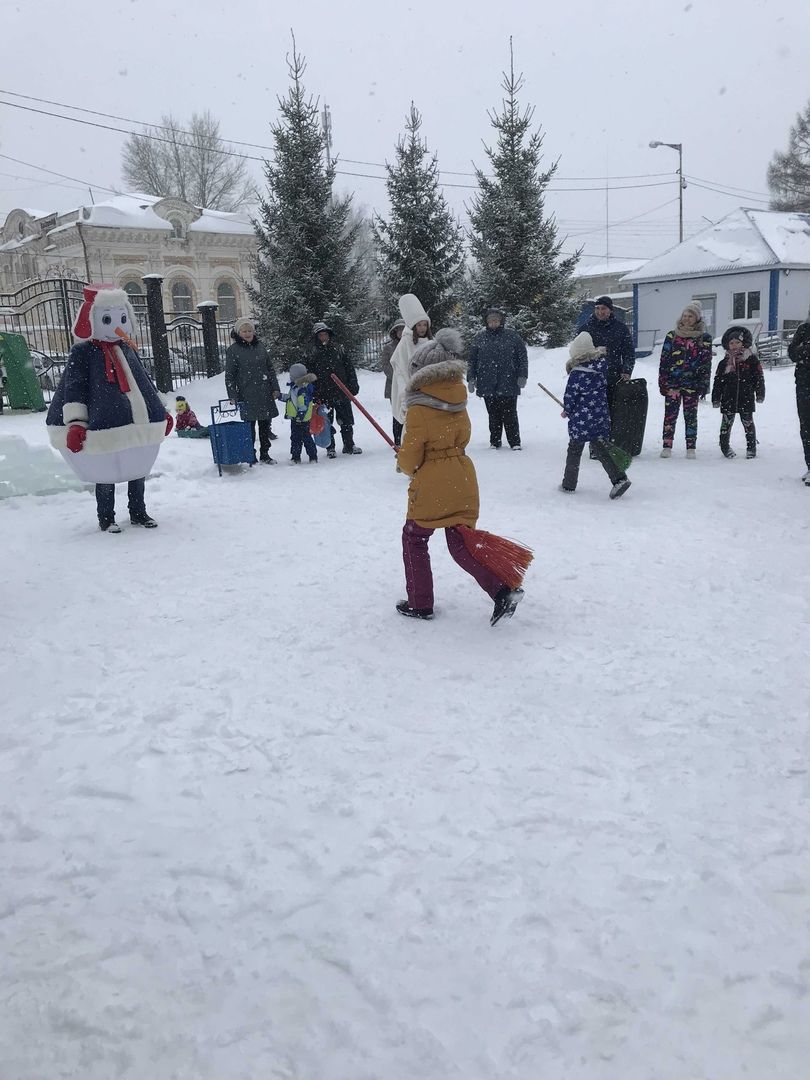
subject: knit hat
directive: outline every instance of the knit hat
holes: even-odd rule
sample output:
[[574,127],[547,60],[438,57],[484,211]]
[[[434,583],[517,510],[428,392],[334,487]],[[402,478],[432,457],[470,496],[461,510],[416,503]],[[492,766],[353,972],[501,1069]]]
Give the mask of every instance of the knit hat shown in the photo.
[[427,366],[448,361],[459,361],[463,353],[463,343],[460,333],[453,328],[443,328],[436,332],[435,339],[425,341],[417,347],[412,355],[410,363],[410,371],[411,377],[418,371]]
[[188,403],[186,398],[182,395],[177,395],[175,408],[177,412],[185,411],[188,407]]
[[685,306],[682,314],[685,314],[690,311],[695,317],[697,321],[701,321],[703,318],[703,312],[700,300],[693,300]]
[[306,366],[300,363],[293,363],[289,370],[291,381],[296,382],[308,374]]
[[569,347],[569,359],[566,363],[566,371],[570,374],[573,368],[606,354],[605,346],[595,347],[591,335],[584,330],[572,341]]
[[395,321],[388,329],[389,336],[393,338],[395,330],[399,328],[405,329],[405,324],[404,320],[400,318]]
[[243,329],[248,328],[255,333],[256,331],[255,323],[249,317],[241,317],[235,321],[233,331],[237,334]]
[[500,320],[502,326],[505,321],[506,312],[503,308],[493,305],[487,308],[484,314],[484,322],[487,323],[490,316],[497,316]]
[[332,328],[328,326],[325,322],[319,321],[314,324],[312,332],[313,336],[317,336],[321,332],[325,331],[332,335]]
[[594,300],[594,306],[600,306],[600,305],[608,307],[612,311],[614,307],[613,301],[611,297],[607,295],[602,295]]

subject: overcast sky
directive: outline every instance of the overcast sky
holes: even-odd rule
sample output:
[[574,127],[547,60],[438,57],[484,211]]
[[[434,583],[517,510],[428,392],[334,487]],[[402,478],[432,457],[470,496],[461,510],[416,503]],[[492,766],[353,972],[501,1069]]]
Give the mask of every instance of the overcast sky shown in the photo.
[[[424,114],[423,132],[449,184],[473,184],[473,177],[452,175],[486,163],[481,143],[491,135],[486,110],[499,104],[501,72],[508,63],[508,38],[513,34],[517,68],[525,74],[524,98],[544,130],[547,160],[560,159],[556,189],[548,198],[570,250],[581,245],[589,257],[646,257],[668,248],[677,240],[677,154],[665,148],[649,149],[650,139],[684,143],[684,173],[710,185],[751,191],[732,198],[690,184],[684,193],[687,234],[741,205],[766,207],[766,168],[774,149],[785,147],[790,126],[810,95],[807,58],[810,12],[808,0],[561,0],[551,3],[513,0],[351,1],[319,0],[113,0],[105,5],[75,0],[4,1],[0,20],[3,46],[1,89],[150,122],[169,112],[182,119],[207,108],[220,119],[225,137],[268,144],[278,96],[286,91],[291,26],[308,64],[306,87],[331,107],[334,148],[346,172],[379,174],[381,170],[349,161],[381,162],[390,157],[411,99]],[[98,188],[121,189],[119,166],[123,135],[23,111],[0,104],[0,154],[69,175]],[[14,208],[63,209],[90,201],[88,191],[0,157],[0,212]],[[341,175],[339,181],[364,206],[386,212],[385,187],[381,180]],[[447,186],[445,196],[463,221],[472,190]],[[610,177],[610,236],[606,237],[605,177]],[[54,111],[60,110],[1,94],[0,99]],[[259,180],[262,166],[250,164]]]

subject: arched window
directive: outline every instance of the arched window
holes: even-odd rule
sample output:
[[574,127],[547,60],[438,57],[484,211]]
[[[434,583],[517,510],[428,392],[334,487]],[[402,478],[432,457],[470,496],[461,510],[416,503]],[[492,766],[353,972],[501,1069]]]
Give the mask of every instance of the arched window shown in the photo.
[[189,283],[183,279],[179,279],[172,284],[172,305],[175,313],[187,313],[192,311],[193,307],[193,300],[191,287]]
[[175,216],[169,216],[167,219],[173,230],[173,238],[182,239],[183,237],[183,223],[181,219]]
[[236,292],[234,284],[226,281],[219,284],[217,288],[218,318],[222,321],[235,321],[236,317]]
[[141,284],[136,281],[131,281],[123,284],[123,290],[127,294],[136,316],[140,319],[146,311],[146,296]]

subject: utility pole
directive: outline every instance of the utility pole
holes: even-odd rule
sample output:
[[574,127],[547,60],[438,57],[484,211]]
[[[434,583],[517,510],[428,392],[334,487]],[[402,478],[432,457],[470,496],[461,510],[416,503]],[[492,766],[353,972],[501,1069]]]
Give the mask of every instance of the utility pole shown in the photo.
[[675,144],[654,140],[649,143],[650,148],[655,148],[663,146],[677,150],[679,157],[678,174],[679,194],[679,242],[683,242],[684,237],[683,228],[683,190],[687,187],[683,172],[683,147],[682,143]]
[[324,144],[326,156],[326,163],[328,169],[331,166],[332,160],[332,130],[331,113],[328,104],[324,104],[321,114],[322,127],[324,136]]

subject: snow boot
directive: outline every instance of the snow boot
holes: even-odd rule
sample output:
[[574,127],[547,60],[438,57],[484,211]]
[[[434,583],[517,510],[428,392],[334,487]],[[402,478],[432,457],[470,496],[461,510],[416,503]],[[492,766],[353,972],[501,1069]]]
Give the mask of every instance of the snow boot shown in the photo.
[[522,447],[520,443],[519,443],[512,446],[511,445],[511,450],[516,451],[521,451]]
[[669,447],[665,447],[661,450],[660,457],[663,458],[667,458],[671,457],[672,453],[672,449]]
[[259,459],[261,463],[266,464],[273,465],[277,462],[268,454],[262,454]]
[[402,616],[424,620],[429,620],[434,617],[433,608],[412,608],[407,600],[402,600],[396,604],[396,609]]
[[746,452],[746,459],[753,459],[757,457],[757,452],[755,447],[749,447]]
[[631,482],[626,476],[613,485],[609,494],[610,499],[613,500],[620,498],[631,486]]
[[575,488],[565,486],[564,484],[560,484],[558,490],[561,492],[572,494],[575,493]]
[[807,472],[803,475],[802,480],[805,486],[810,487],[810,468],[808,468]]
[[327,449],[327,459],[336,459],[336,451],[334,447],[332,447]]
[[522,588],[512,589],[508,586],[504,586],[496,595],[494,603],[494,607],[492,615],[490,619],[490,625],[494,626],[500,621],[505,618],[511,618],[524,595],[524,591]]
[[151,529],[158,527],[158,523],[147,514],[145,513],[135,516],[136,517],[130,516],[131,525]]
[[348,446],[344,445],[342,451],[343,454],[352,455],[362,455],[362,449],[352,444]]
[[493,449],[500,449],[501,447],[501,443],[499,442],[490,442],[490,448]]
[[101,531],[116,534],[120,534],[121,530],[120,526],[114,520],[110,521],[105,521],[99,520],[99,527]]
[[290,461],[291,466],[292,465],[298,465],[302,462],[300,457],[292,457]]
[[687,448],[686,453],[686,458],[690,460],[696,460],[696,448]]

